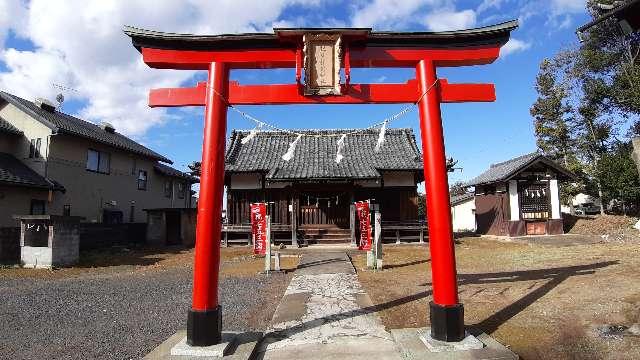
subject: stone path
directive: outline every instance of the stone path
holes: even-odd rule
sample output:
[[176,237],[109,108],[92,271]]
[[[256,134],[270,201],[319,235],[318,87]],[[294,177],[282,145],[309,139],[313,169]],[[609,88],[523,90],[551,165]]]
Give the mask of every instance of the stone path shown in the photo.
[[373,310],[373,305],[370,299],[359,283],[351,262],[345,252],[337,253],[324,252],[305,254],[273,317],[271,333],[267,336],[260,353],[266,359],[372,359],[400,359],[400,355],[390,334],[386,332],[379,318]]

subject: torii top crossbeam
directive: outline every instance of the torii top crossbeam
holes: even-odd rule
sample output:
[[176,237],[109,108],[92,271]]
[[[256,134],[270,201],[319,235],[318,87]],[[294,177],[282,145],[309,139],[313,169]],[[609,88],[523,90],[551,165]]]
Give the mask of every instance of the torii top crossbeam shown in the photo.
[[[517,20],[470,30],[439,32],[379,32],[366,28],[280,28],[271,33],[216,35],[195,35],[164,33],[125,27],[125,31],[150,67],[162,69],[209,70],[208,81],[190,88],[156,89],[150,91],[149,105],[153,107],[205,106],[205,120],[200,193],[198,208],[192,308],[189,312],[187,332],[188,344],[200,346],[221,342],[221,309],[218,302],[218,283],[220,252],[221,213],[223,189],[227,107],[239,104],[331,104],[417,103],[419,110],[429,231],[433,292],[433,300],[430,306],[431,334],[434,339],[459,342],[464,336],[463,308],[458,299],[455,259],[440,105],[445,102],[495,101],[495,90],[493,84],[450,84],[436,75],[437,67],[463,66],[489,64],[498,58],[501,46],[508,42],[511,31],[517,27]],[[276,85],[243,85],[229,81],[229,70],[234,69],[265,69],[270,68],[295,68],[295,83]],[[351,84],[351,69],[355,67],[416,68],[416,78],[403,84]]]
[[[379,67],[414,68],[420,60],[429,59],[436,67],[446,67],[488,64],[498,59],[500,47],[507,42],[511,31],[517,27],[517,20],[496,25],[475,29],[445,32],[375,32],[368,28],[296,29],[274,29],[274,34],[192,35],[163,33],[126,27],[124,32],[131,37],[133,44],[143,55],[143,59],[150,67],[162,69],[207,70],[212,62],[223,62],[231,69],[295,68],[297,84],[285,85],[241,85],[234,82],[230,83],[229,104],[276,104],[333,103],[344,104],[399,103],[416,102],[420,94],[417,81],[411,80],[405,84],[350,84],[350,68]],[[301,72],[304,65],[304,36],[311,33],[330,34],[340,34],[344,51],[343,66],[346,82],[340,95],[319,96],[305,96],[300,86]],[[149,101],[150,106],[204,106],[205,84],[201,83],[193,88],[151,90]],[[495,101],[494,85],[486,84],[460,85],[450,84],[440,79],[441,102]]]

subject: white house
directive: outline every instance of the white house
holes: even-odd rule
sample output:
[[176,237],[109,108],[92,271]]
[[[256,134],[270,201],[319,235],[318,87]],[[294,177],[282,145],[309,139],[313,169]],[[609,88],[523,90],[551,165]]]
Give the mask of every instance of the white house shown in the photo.
[[451,204],[451,208],[453,228],[453,232],[475,232],[476,228],[475,205],[475,197],[474,193],[467,193],[460,195],[452,196],[450,200]]

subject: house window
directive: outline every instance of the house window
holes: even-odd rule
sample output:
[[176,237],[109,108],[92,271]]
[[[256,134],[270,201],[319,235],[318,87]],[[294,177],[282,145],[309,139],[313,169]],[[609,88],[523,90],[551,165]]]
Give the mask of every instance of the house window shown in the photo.
[[138,190],[146,190],[147,188],[147,171],[143,170],[140,170],[139,169],[137,182]]
[[178,184],[178,198],[180,199],[184,199],[185,195],[185,184],[181,182],[179,183]]
[[173,189],[173,181],[167,180],[166,182],[165,180],[164,189],[165,197],[170,198],[172,197]]
[[40,158],[41,156],[40,147],[41,149],[41,138],[36,138],[38,139],[31,139],[30,142],[29,158]]
[[63,216],[71,216],[71,205],[69,204],[63,206]]
[[30,215],[44,215],[45,213],[45,204],[44,200],[39,200],[33,199],[31,200]]
[[97,151],[98,150],[89,149],[87,155],[87,161],[86,168],[88,171],[92,171],[105,174],[110,174],[110,155],[109,153]]

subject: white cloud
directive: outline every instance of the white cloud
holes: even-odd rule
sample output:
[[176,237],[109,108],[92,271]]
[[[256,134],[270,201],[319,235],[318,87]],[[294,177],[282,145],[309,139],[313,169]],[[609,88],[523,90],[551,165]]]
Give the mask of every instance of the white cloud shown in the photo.
[[[223,0],[214,2],[202,0],[149,2],[145,0],[98,1],[70,0],[62,2],[43,0],[32,0],[26,9],[19,0],[1,0],[0,5],[0,58],[5,64],[8,71],[0,73],[0,88],[29,99],[41,96],[52,98],[57,91],[51,84],[55,83],[79,90],[65,93],[65,97],[85,101],[87,105],[78,112],[86,120],[111,122],[122,133],[140,136],[151,127],[169,119],[163,109],[150,110],[147,106],[147,95],[150,88],[178,86],[192,76],[193,72],[150,69],[142,63],[140,54],[133,48],[129,39],[121,32],[124,24],[164,31],[195,33],[226,33],[270,30],[285,8],[291,4],[308,3],[311,7],[319,1],[285,0],[262,1],[240,0]],[[34,51],[21,51],[2,47],[2,40],[10,29],[36,46]]]
[[502,5],[506,0],[483,0],[483,1],[478,7],[476,10],[479,13],[486,11],[492,8],[499,9],[500,9]]
[[524,51],[530,48],[531,44],[527,42],[513,38],[509,38],[511,39],[502,47],[500,52],[502,57],[506,57],[507,56],[514,53]]
[[551,5],[552,11],[557,15],[571,13],[581,13],[586,11],[586,0],[552,0]]
[[474,10],[467,9],[462,11],[444,10],[436,11],[429,14],[425,17],[424,23],[430,30],[435,31],[457,30],[473,28],[476,23],[476,14]]
[[419,18],[420,9],[426,6],[433,6],[443,4],[449,2],[445,0],[376,0],[360,8],[356,8],[352,20],[352,26],[357,27],[373,27],[380,30],[385,30],[398,29]]
[[3,47],[5,39],[10,29],[17,33],[22,32],[24,15],[27,10],[20,0],[4,0],[0,2],[0,47]]

